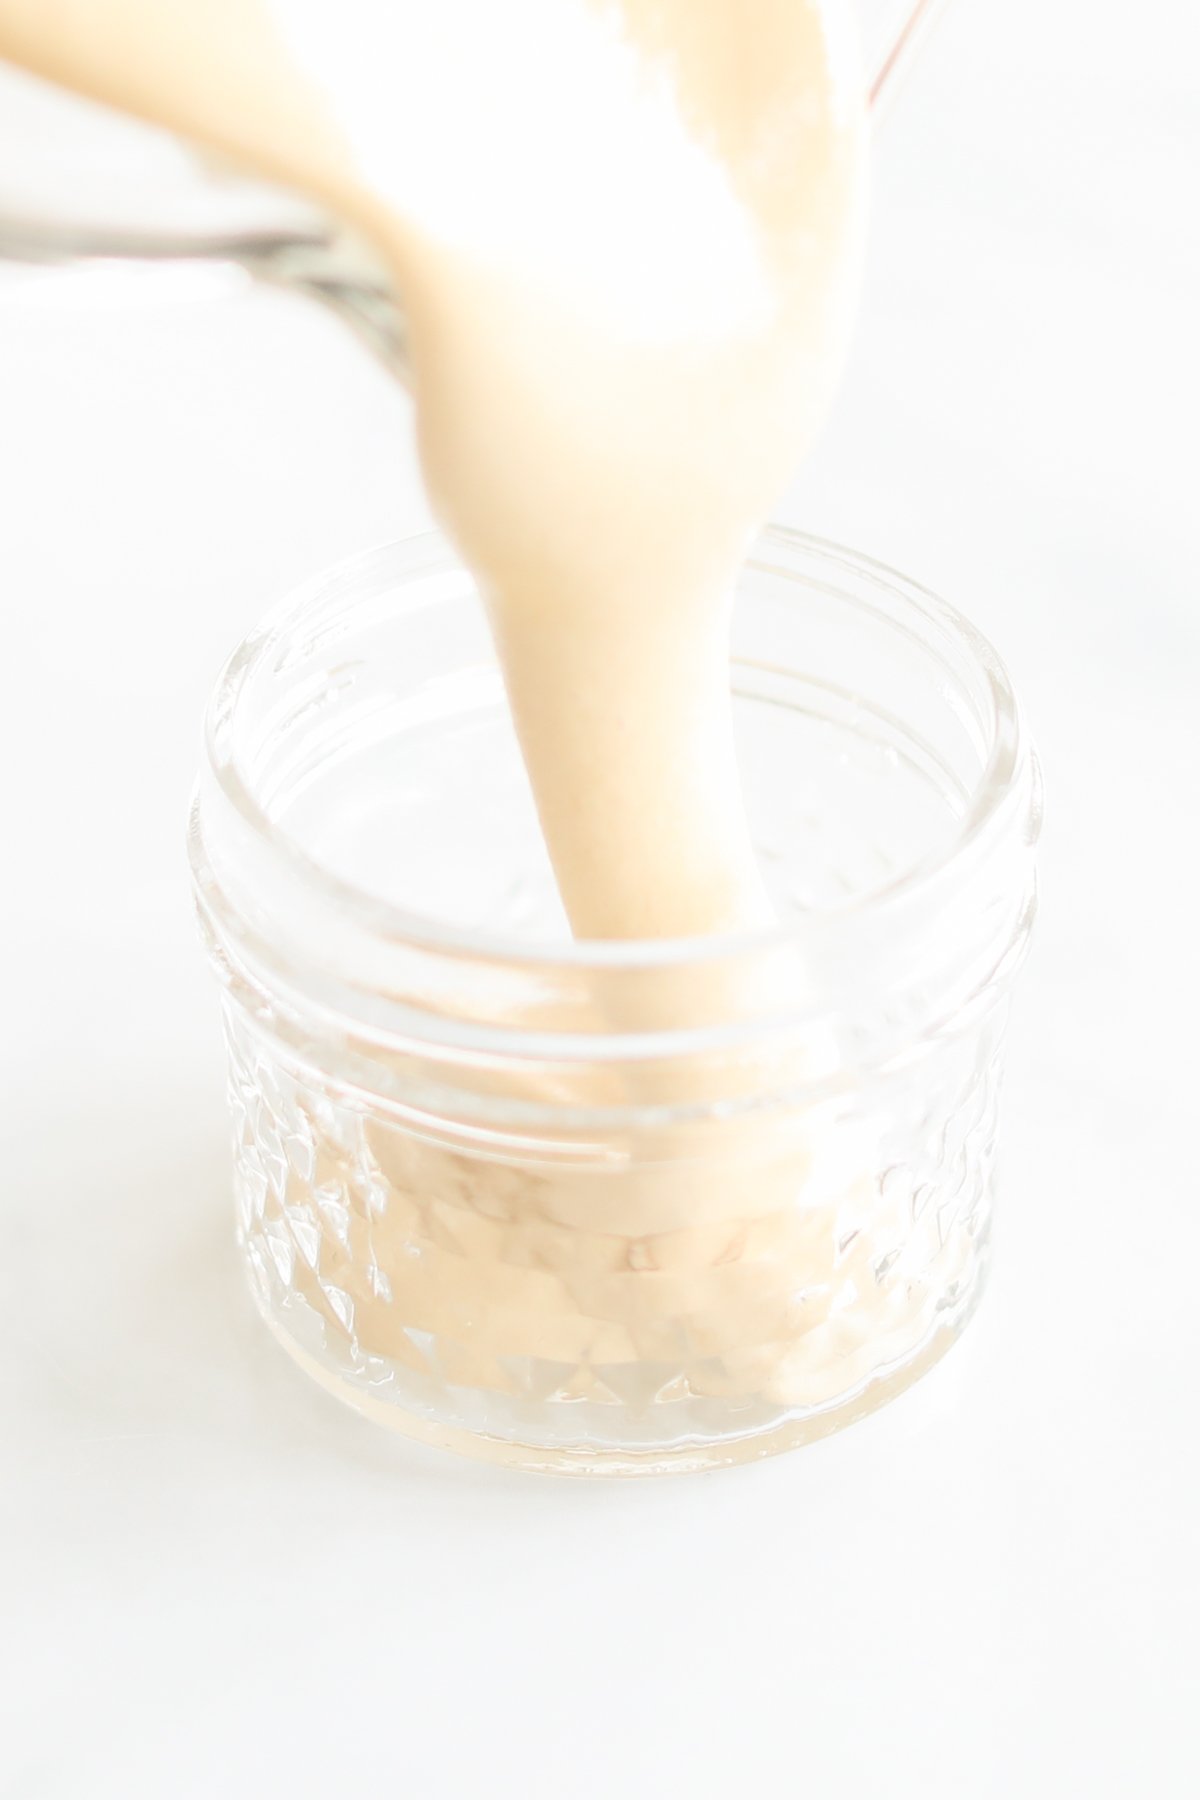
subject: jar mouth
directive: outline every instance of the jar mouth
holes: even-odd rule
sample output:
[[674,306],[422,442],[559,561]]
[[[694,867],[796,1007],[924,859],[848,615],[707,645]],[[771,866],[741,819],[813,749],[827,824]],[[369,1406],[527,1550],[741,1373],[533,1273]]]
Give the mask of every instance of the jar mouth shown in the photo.
[[[956,609],[875,558],[815,536],[773,524],[761,532],[744,567],[749,571],[771,572],[773,555],[815,557],[832,578],[843,570],[857,585],[903,605],[910,636],[918,625],[936,630],[981,678],[990,709],[982,765],[952,835],[934,851],[873,890],[765,927],[702,937],[539,942],[489,929],[466,928],[385,900],[322,865],[266,811],[242,775],[235,749],[239,705],[250,679],[286,654],[285,643],[339,586],[349,589],[384,566],[410,576],[450,563],[454,552],[440,533],[430,532],[378,546],[317,575],[282,599],[231,655],[212,694],[205,719],[205,755],[209,774],[243,830],[280,874],[377,940],[434,955],[469,958],[535,974],[552,969],[607,973],[736,962],[810,944],[824,929],[886,931],[889,914],[938,905],[938,890],[1012,826],[1014,805],[1025,815],[1020,834],[1032,846],[1040,826],[1040,780],[1008,672],[992,644]],[[870,600],[839,590],[837,598],[869,608]],[[1018,779],[1024,762],[1030,766],[1024,794]]]

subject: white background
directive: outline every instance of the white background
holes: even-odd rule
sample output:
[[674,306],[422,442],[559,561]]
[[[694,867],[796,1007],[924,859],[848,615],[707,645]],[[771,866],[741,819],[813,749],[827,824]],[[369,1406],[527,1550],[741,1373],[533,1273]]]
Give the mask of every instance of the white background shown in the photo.
[[298,304],[215,277],[10,275],[0,299],[0,767],[3,783],[0,1372],[2,1423],[0,1793],[23,1800],[365,1793],[440,1800],[759,1795],[980,1797],[1195,1794],[1198,1770],[1183,1711],[1197,1684],[1197,846],[1196,351],[1200,48],[1187,1],[958,0],[881,134],[873,253],[857,351],[836,419],[782,514],[889,559],[965,607],[1007,654],[1043,752],[1049,795],[1041,927],[1018,1004],[1007,1093],[1002,1210],[992,1291],[962,1346],[910,1396],[835,1440],[751,1469],[684,1481],[592,1487],[503,1474],[394,1442],[307,1387],[250,1316],[231,1246],[216,1007],[189,915],[181,835],[202,707],[222,658],[270,600],[318,566],[421,521],[405,403],[329,322]]

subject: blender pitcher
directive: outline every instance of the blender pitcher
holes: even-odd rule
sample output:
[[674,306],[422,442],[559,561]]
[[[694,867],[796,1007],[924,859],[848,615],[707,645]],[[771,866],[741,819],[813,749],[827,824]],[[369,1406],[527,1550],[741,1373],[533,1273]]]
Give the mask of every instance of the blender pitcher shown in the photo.
[[[322,302],[353,330],[396,378],[408,380],[403,312],[389,275],[370,243],[340,220],[300,195],[249,177],[238,165],[162,130],[22,72],[0,59],[0,261],[70,264],[89,259],[144,261],[211,260],[236,264],[253,276]],[[944,0],[858,0],[865,80],[874,117],[891,98]],[[0,47],[3,43],[4,0],[0,0]]]

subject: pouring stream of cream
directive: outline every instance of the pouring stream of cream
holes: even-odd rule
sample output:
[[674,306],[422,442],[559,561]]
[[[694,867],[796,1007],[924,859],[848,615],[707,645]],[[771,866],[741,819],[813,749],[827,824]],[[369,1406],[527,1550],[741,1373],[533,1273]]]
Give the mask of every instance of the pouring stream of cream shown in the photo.
[[845,0],[422,0],[206,0],[202,6],[153,0],[0,0],[0,53],[46,76],[178,131],[313,195],[371,237],[392,267],[407,319],[422,464],[433,505],[482,585],[555,875],[575,934],[586,939],[685,936],[760,924],[771,917],[745,825],[732,739],[728,673],[729,594],[747,544],[802,456],[826,408],[844,347],[861,237],[865,123],[853,48],[842,45]]

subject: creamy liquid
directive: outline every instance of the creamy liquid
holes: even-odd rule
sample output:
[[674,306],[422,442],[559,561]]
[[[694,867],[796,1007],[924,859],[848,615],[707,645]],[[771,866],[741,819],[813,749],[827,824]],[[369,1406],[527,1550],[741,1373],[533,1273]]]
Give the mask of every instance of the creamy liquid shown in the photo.
[[856,71],[835,38],[845,0],[369,0],[215,0],[180,8],[152,0],[0,0],[0,54],[192,136],[317,195],[372,236],[391,265],[408,321],[421,457],[430,497],[485,592],[518,732],[561,894],[578,937],[686,936],[765,922],[769,914],[745,827],[731,733],[728,672],[728,595],[747,542],[798,462],[827,404],[843,345],[860,235],[863,125]]
[[[0,52],[48,76],[180,131],[317,196],[372,237],[391,264],[407,318],[422,463],[433,503],[481,583],[557,881],[577,936],[619,938],[709,934],[769,918],[743,815],[732,742],[728,668],[729,596],[740,557],[820,422],[840,360],[859,249],[864,131],[855,71],[837,44],[838,0],[294,0],[0,0]],[[363,1354],[421,1362],[407,1327],[435,1335],[442,1379],[503,1389],[514,1356],[578,1365],[567,1397],[605,1397],[623,1364],[674,1358],[686,1391],[815,1404],[846,1387],[850,1358],[902,1353],[923,1339],[933,1301],[921,1273],[938,1249],[925,1233],[885,1280],[878,1252],[904,1242],[906,1219],[886,1219],[869,1159],[811,1116],[773,1142],[731,1131],[689,1170],[671,1160],[571,1176],[496,1164],[374,1124],[353,1152],[320,1095],[291,1114],[297,1162],[257,1231],[283,1278]]]

